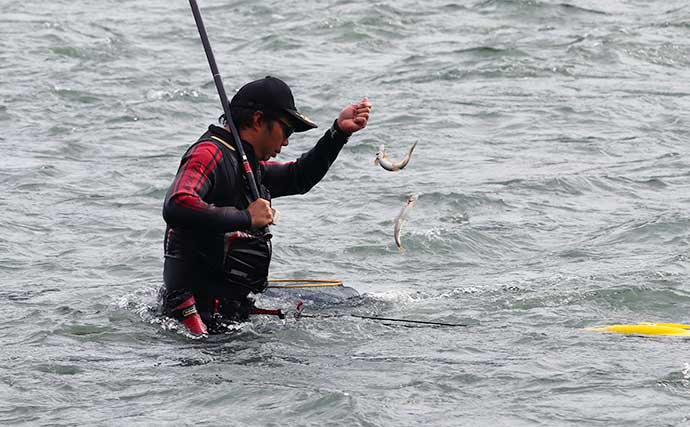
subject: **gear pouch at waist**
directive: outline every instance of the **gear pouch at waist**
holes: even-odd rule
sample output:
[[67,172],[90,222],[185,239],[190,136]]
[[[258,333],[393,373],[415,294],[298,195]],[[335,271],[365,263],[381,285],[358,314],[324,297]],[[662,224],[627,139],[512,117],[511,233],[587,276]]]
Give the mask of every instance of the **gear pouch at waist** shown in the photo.
[[244,232],[237,231],[225,234],[224,239],[224,253],[223,268],[225,284],[240,293],[259,293],[264,291],[268,285],[267,278],[272,252],[272,248],[270,240],[261,235],[256,235]]

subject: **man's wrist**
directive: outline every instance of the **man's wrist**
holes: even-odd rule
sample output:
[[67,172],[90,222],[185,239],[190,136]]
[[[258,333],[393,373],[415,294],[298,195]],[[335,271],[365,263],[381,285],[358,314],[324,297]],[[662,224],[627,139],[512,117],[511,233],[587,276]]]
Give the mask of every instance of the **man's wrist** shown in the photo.
[[338,120],[336,119],[329,130],[331,138],[335,139],[342,140],[347,143],[347,141],[351,135],[351,133],[348,133],[342,130],[338,125]]

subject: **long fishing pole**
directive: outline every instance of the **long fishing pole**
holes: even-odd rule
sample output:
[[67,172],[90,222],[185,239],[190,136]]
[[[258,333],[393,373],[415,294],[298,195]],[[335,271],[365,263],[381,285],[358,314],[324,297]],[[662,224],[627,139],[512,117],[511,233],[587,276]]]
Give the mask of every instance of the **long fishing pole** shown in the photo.
[[196,0],[189,0],[201,40],[209,63],[217,91],[220,98],[227,123],[233,136],[236,148],[242,160],[243,168],[250,190],[253,201],[259,198],[259,193],[250,164],[244,151],[238,132],[231,115],[226,93],[218,69],[213,52],[210,45],[206,31]]

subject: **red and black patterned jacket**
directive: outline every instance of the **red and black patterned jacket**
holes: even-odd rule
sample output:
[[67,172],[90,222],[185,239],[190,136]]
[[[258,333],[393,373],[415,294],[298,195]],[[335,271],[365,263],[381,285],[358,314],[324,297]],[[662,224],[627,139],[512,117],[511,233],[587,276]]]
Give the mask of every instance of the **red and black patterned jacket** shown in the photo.
[[[224,128],[211,125],[208,130],[183,156],[175,178],[166,195],[163,210],[163,216],[167,224],[164,246],[166,260],[173,258],[184,273],[173,276],[164,274],[167,289],[185,287],[194,292],[198,289],[204,293],[214,292],[210,288],[222,283],[222,273],[224,234],[228,232],[246,230],[251,227],[251,219],[246,209],[249,204],[249,189],[242,172],[241,162],[233,144],[232,134]],[[267,200],[277,197],[306,193],[323,178],[347,141],[347,135],[338,130],[335,123],[311,149],[294,162],[257,161],[252,146],[243,142],[243,148],[252,166],[261,196]]]

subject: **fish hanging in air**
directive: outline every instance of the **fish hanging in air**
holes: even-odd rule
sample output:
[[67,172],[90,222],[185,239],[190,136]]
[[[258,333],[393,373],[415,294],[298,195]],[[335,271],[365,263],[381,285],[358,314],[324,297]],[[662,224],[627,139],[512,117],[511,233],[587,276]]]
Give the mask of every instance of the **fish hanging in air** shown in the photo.
[[394,162],[390,160],[387,156],[385,152],[385,147],[383,144],[379,146],[379,150],[376,155],[374,163],[379,165],[386,170],[391,171],[398,171],[403,169],[407,165],[410,160],[413,151],[418,143],[415,142],[403,159],[399,162]]
[[400,250],[402,247],[400,238],[401,230],[402,226],[408,214],[411,209],[415,204],[418,198],[418,194],[412,194],[407,200],[405,204],[401,210],[399,214],[395,219],[394,224],[394,237],[396,245]]

